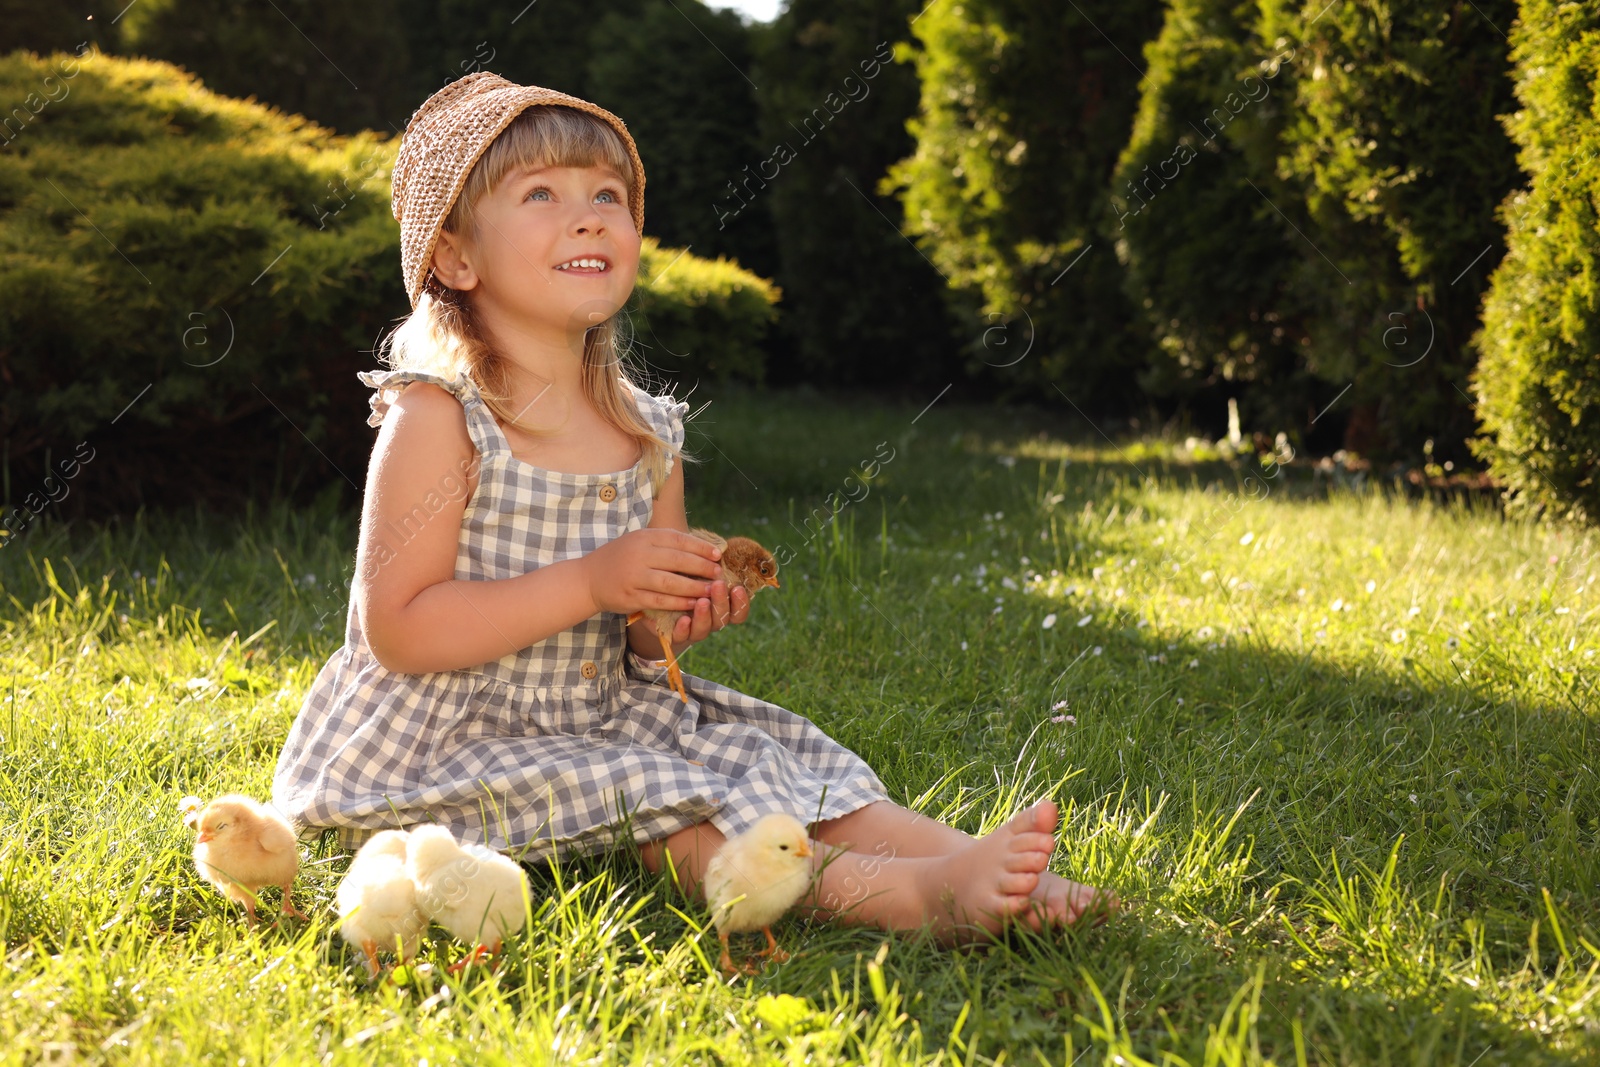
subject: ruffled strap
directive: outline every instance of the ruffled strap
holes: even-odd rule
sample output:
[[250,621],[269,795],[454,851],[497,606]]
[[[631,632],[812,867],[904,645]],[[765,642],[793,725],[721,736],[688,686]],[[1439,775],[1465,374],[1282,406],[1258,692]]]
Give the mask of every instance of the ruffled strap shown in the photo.
[[[669,443],[675,449],[681,449],[686,436],[685,419],[690,405],[685,401],[678,401],[670,395],[655,396],[627,379],[623,379],[632,391],[640,413],[656,434]],[[676,456],[669,456],[662,477],[670,476]]]
[[413,381],[423,381],[439,386],[452,394],[465,406],[469,401],[478,399],[476,390],[465,373],[452,380],[427,372],[402,370],[360,371],[357,378],[364,384],[376,390],[369,399],[370,412],[367,422],[370,427],[380,427],[393,401],[405,385]]

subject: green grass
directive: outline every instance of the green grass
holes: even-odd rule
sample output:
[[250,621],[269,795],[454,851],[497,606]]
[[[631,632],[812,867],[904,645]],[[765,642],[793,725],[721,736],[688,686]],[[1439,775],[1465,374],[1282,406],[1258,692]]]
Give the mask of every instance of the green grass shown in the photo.
[[[802,712],[866,757],[900,801],[978,833],[1036,797],[1055,796],[1066,814],[1057,871],[1114,888],[1138,909],[1103,928],[950,953],[916,936],[787,921],[779,936],[800,957],[753,980],[719,981],[705,915],[623,850],[536,873],[535,920],[496,975],[418,969],[409,985],[373,985],[333,930],[330,901],[344,858],[325,844],[308,852],[297,899],[316,921],[250,932],[191,868],[177,798],[235,789],[265,796],[279,745],[313,676],[341,638],[356,523],[330,506],[223,521],[201,512],[88,527],[38,526],[0,551],[0,937],[0,1061],[301,1063],[911,1061],[1206,1064],[1538,1064],[1600,1060],[1600,808],[1594,775],[1600,540],[1594,533],[1505,522],[1490,503],[1410,500],[1372,486],[1332,486],[1292,470],[1272,480],[1158,439],[1113,445],[1021,413],[857,406],[792,395],[723,397],[691,431],[690,519],[795,549],[780,592],[761,594],[750,621],[690,652],[686,667]],[[809,541],[797,528],[884,441],[896,451],[860,498]],[[461,953],[441,939],[423,952],[436,965]]]

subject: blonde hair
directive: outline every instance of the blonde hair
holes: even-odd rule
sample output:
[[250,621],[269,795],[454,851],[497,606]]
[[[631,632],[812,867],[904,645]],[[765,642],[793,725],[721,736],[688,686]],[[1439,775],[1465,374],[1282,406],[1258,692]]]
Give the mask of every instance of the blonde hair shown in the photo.
[[[442,225],[450,234],[478,236],[477,203],[514,169],[540,166],[609,167],[625,178],[630,201],[639,195],[637,177],[623,142],[609,125],[584,112],[557,104],[526,107],[487,148],[473,167]],[[509,406],[510,363],[494,349],[472,312],[470,294],[444,285],[429,271],[415,308],[388,336],[379,355],[392,369],[427,372],[451,379],[464,373],[472,379],[488,408],[502,420],[535,437],[556,432],[521,426]],[[640,413],[629,384],[638,385],[622,358],[624,346],[619,313],[585,331],[582,378],[584,394],[605,421],[638,441],[652,488],[658,493],[671,455],[693,461],[693,456],[660,437]]]

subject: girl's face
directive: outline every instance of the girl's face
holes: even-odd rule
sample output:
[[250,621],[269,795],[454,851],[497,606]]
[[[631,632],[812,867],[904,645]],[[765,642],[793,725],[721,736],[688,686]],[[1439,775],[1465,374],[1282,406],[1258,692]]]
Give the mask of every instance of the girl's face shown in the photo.
[[637,277],[641,236],[634,228],[624,179],[606,167],[550,167],[514,170],[476,205],[477,238],[465,240],[442,230],[433,263],[441,280],[459,290],[477,290],[473,303],[492,329],[495,324],[576,336],[611,317],[625,305]]

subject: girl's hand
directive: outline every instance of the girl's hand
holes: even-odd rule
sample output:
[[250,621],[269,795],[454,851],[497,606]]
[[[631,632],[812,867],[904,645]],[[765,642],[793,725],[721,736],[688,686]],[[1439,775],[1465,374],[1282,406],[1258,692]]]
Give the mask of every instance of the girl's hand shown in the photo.
[[649,527],[623,534],[580,558],[596,610],[626,614],[645,609],[692,612],[700,598],[712,598],[712,579],[721,577],[720,550],[707,542],[679,530]]
[[725,581],[719,577],[712,585],[711,597],[697,600],[693,613],[679,618],[672,633],[672,638],[675,649],[681,649],[700,641],[729,624],[742,624],[749,618],[750,594],[741,586],[736,587],[730,595]]

